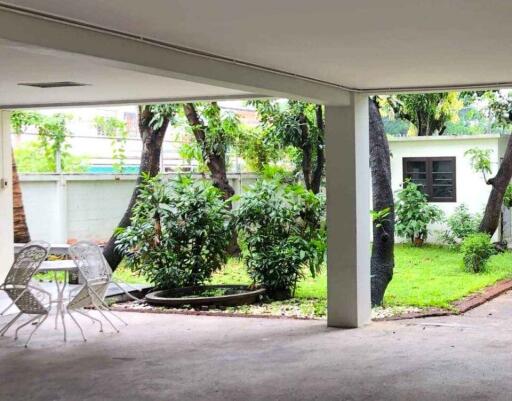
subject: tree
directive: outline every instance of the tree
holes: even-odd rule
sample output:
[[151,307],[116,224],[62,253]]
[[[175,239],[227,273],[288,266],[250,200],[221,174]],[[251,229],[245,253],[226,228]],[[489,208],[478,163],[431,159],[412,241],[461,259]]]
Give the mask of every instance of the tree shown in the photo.
[[[14,153],[12,151],[12,168],[13,190],[13,204],[14,226],[14,243],[28,243],[31,239],[30,234],[26,220],[26,216],[23,203],[22,192],[19,180]],[[37,122],[39,117],[38,113],[19,111],[14,111],[11,115],[11,127],[16,134],[22,133],[25,128]]]
[[210,103],[187,103],[183,105],[183,109],[190,128],[201,151],[202,158],[210,173],[213,185],[221,191],[225,200],[227,200],[233,196],[235,192],[227,177],[227,153],[229,145],[231,145],[239,130],[239,122],[235,115],[229,114],[223,114],[220,108],[216,102]]
[[372,213],[373,221],[373,238],[371,260],[371,302],[374,307],[382,304],[386,289],[393,276],[394,264],[394,206],[393,193],[391,185],[391,178],[390,155],[388,143],[376,98],[369,98],[369,128],[370,150],[370,165],[372,180],[372,195],[373,209]]
[[[65,153],[66,145],[66,140],[69,134],[66,124],[71,116],[65,114],[43,115],[37,112],[25,111],[14,111],[11,115],[11,127],[16,134],[22,133],[27,127],[32,126],[36,128],[38,132],[38,146],[43,150],[45,158],[48,162],[52,171],[61,170],[63,163],[62,155],[69,155]],[[13,153],[12,163],[13,181],[13,201],[14,223],[14,242],[29,242],[30,238],[23,204],[21,188],[19,182],[19,177],[17,171],[15,158]]]
[[267,130],[269,140],[276,146],[282,148],[291,147],[297,151],[297,163],[301,171],[306,188],[316,194],[320,191],[325,168],[324,139],[324,118],[322,106],[298,101],[265,100],[249,102],[256,108],[264,130]]
[[[492,186],[491,192],[488,199],[483,217],[478,230],[492,236],[495,232],[499,225],[505,192],[512,178],[512,136],[508,139],[506,150],[497,173],[494,177],[487,179],[487,183]],[[487,101],[490,116],[493,120],[493,125],[505,129],[509,129],[512,118],[511,114],[512,106],[512,94],[500,91],[488,91],[486,92],[476,92],[473,95]]]
[[459,97],[459,93],[455,92],[445,92],[443,93],[405,94],[397,95],[387,98],[387,102],[392,109],[396,117],[408,121],[416,128],[418,136],[430,136],[436,134],[441,135],[445,132],[447,122],[457,120],[458,116],[458,111],[462,108],[463,104]]
[[257,127],[244,127],[239,136],[237,137],[234,145],[238,154],[242,157],[249,171],[254,171],[262,174],[268,166],[286,158],[285,152],[272,144],[268,139],[268,133],[260,127]]
[[126,122],[122,120],[112,117],[96,116],[94,119],[94,124],[99,134],[107,137],[111,139],[112,157],[114,161],[113,166],[113,170],[122,174],[126,157],[125,149],[128,133]]
[[[139,194],[139,188],[145,177],[154,177],[159,173],[160,165],[160,158],[162,145],[168,125],[173,121],[177,110],[178,105],[166,104],[161,104],[157,105],[139,105],[138,112],[139,130],[142,142],[142,151],[138,176],[135,187],[126,210],[118,225],[119,228],[125,228],[129,226],[131,221],[132,211]],[[117,229],[105,246],[103,254],[114,271],[122,260],[122,254],[116,250]]]
[[27,243],[31,241],[30,233],[26,222],[26,218],[23,201],[22,195],[21,186],[19,182],[19,177],[17,171],[15,159],[13,153],[12,158],[12,168],[13,190],[13,204],[14,226],[14,243]]

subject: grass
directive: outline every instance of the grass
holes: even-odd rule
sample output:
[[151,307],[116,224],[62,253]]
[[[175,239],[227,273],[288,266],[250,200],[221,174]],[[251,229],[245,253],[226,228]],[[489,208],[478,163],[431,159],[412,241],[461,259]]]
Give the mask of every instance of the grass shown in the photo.
[[[430,307],[449,308],[451,303],[468,295],[479,291],[491,285],[500,280],[512,277],[512,253],[508,252],[491,257],[485,272],[477,274],[465,272],[462,266],[462,256],[457,250],[441,246],[429,245],[419,248],[404,244],[400,244],[395,247],[395,266],[394,277],[387,290],[385,297],[385,305],[389,307],[406,307],[410,306],[424,308]],[[327,296],[326,288],[327,284],[325,270],[315,278],[307,277],[298,284],[295,297],[299,299],[317,300],[324,304]],[[250,281],[241,262],[232,259],[221,272],[215,274],[212,280],[215,283],[249,283]]]
[[[419,248],[403,244],[395,246],[395,268],[394,277],[388,288],[385,297],[385,307],[415,307],[426,308],[431,307],[450,308],[452,302],[479,291],[499,280],[512,277],[512,252],[496,255],[490,258],[486,271],[478,274],[468,273],[462,269],[462,255],[456,250],[441,246],[429,245]],[[326,292],[327,280],[325,270],[314,278],[308,276],[298,283],[294,300],[274,302],[267,307],[273,311],[278,310],[298,310],[305,315],[325,316],[327,290]],[[241,261],[237,259],[230,259],[222,271],[215,273],[211,280],[211,284],[249,284],[251,281]],[[120,280],[132,284],[148,282],[122,265],[115,271],[115,277]]]
[[387,306],[408,306],[449,308],[451,303],[473,293],[477,292],[499,280],[512,277],[512,253],[508,252],[491,257],[485,272],[477,274],[464,271],[462,267],[462,255],[456,250],[441,246],[427,245],[421,249],[407,245],[398,245],[395,251],[395,260],[396,266],[393,279],[390,284],[385,296],[385,302]]

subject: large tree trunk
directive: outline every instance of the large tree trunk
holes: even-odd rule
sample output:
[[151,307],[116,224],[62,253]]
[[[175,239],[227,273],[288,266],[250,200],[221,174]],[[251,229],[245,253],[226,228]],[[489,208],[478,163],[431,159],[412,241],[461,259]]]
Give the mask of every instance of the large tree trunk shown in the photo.
[[308,122],[305,115],[301,114],[299,117],[299,121],[301,132],[302,167],[303,176],[305,184],[306,189],[311,190],[312,188],[312,147],[311,142],[309,138],[309,131]]
[[230,184],[227,175],[225,154],[213,152],[207,148],[206,143],[207,128],[203,123],[193,103],[184,104],[184,111],[195,138],[201,148],[204,160],[210,172],[211,178],[213,185],[219,189],[223,194],[224,199],[226,200],[233,196],[235,192],[233,188]]
[[[208,167],[213,185],[222,192],[224,200],[231,198],[236,192],[229,182],[227,176],[226,155],[222,152],[212,152],[207,145],[207,129],[197,111],[193,103],[183,104],[184,112],[197,142],[201,148],[203,159]],[[236,228],[233,228],[230,242],[228,246],[228,254],[235,256],[240,255],[240,249],[238,245]],[[230,209],[233,207],[229,201],[226,206]],[[218,107],[217,103],[213,103],[213,107]]]
[[13,153],[12,158],[13,200],[14,229],[14,243],[27,243],[31,241],[28,227],[26,222],[26,218],[23,201],[21,188],[17,171],[15,159]]
[[506,150],[502,161],[496,176],[488,180],[488,184],[492,185],[492,189],[490,193],[483,217],[479,227],[479,231],[486,233],[492,236],[495,232],[499,224],[504,195],[507,187],[510,183],[512,176],[512,135],[508,141]]
[[[162,125],[156,129],[152,128],[151,121],[154,115],[151,111],[150,107],[144,106],[139,106],[139,129],[143,145],[140,163],[139,173],[136,184],[127,208],[123,216],[118,225],[121,229],[129,226],[131,221],[132,209],[136,202],[139,192],[139,185],[141,184],[144,174],[154,177],[159,173],[160,165],[160,158],[162,145],[169,122],[169,118],[164,118]],[[115,232],[105,246],[103,254],[114,271],[122,260],[122,255],[115,249],[116,235]]]
[[373,211],[380,211],[389,208],[389,215],[382,220],[373,222],[373,239],[371,261],[371,301],[373,306],[382,305],[385,291],[393,276],[394,262],[394,204],[391,183],[390,152],[378,106],[374,100],[369,99],[369,128],[370,150],[370,164],[372,180]]
[[319,133],[316,151],[316,163],[311,182],[311,191],[316,194],[320,192],[325,163],[324,144],[324,123],[322,106],[317,104],[316,111],[316,123]]

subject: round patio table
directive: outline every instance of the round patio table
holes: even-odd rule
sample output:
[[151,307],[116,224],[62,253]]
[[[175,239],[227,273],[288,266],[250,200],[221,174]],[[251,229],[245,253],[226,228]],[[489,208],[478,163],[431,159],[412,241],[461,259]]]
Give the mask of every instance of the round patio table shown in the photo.
[[[58,317],[60,313],[62,316],[62,322],[64,327],[65,324],[61,313],[63,309],[63,305],[65,297],[64,295],[67,285],[69,277],[69,273],[78,271],[78,268],[73,260],[56,260],[54,261],[46,261],[42,262],[38,270],[38,273],[49,273],[53,272],[54,277],[54,281],[57,288],[57,299],[54,301],[57,305],[57,312],[55,318],[55,327],[57,330],[58,321]],[[58,276],[59,271],[64,273],[64,278],[61,285],[59,281]]]

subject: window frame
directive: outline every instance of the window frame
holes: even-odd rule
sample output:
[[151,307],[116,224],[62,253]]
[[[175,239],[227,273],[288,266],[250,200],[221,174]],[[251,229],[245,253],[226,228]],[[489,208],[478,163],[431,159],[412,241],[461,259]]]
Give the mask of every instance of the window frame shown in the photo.
[[[407,162],[425,162],[426,166],[426,185],[423,192],[427,195],[428,202],[445,203],[453,203],[457,202],[457,191],[456,172],[457,168],[455,156],[448,156],[444,157],[402,157],[402,173],[403,183],[407,178]],[[433,181],[432,166],[435,161],[451,161],[453,166],[452,175],[453,173],[453,185],[452,183],[453,195],[450,197],[433,197]]]

